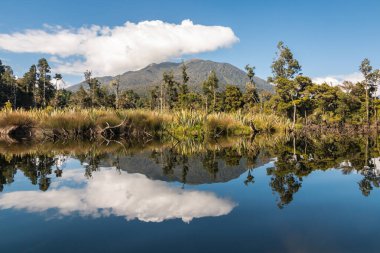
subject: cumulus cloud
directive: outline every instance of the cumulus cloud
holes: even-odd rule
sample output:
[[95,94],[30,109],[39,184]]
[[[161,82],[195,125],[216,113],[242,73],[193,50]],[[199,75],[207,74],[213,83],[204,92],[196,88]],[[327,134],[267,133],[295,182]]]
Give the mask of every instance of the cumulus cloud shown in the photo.
[[313,78],[313,82],[320,84],[325,83],[330,84],[334,86],[339,85],[343,83],[343,81],[350,81],[354,83],[359,82],[363,80],[363,77],[361,73],[360,72],[357,72],[353,73],[345,75],[331,75],[323,77],[317,77]]
[[[89,180],[85,180],[83,176],[83,170],[65,170],[64,177],[60,183],[55,183],[52,188],[46,192],[36,191],[22,191],[3,193],[0,197],[0,209],[7,209],[11,208],[20,209],[25,209],[32,212],[38,212],[45,211],[49,209],[56,209],[62,215],[69,215],[74,213],[78,213],[84,216],[100,217],[112,215],[121,216],[129,220],[137,219],[142,221],[151,222],[160,222],[169,219],[180,218],[185,222],[189,222],[194,218],[227,215],[236,205],[229,200],[217,197],[214,193],[194,190],[188,190],[172,187],[166,182],[153,180],[149,179],[145,176],[140,174],[131,174],[124,172],[120,173],[113,169],[105,169],[93,174],[93,178]],[[80,188],[72,188],[64,187],[64,181],[69,181],[71,186],[74,182],[82,187]]]
[[210,51],[230,46],[238,41],[238,40],[231,28],[220,26],[208,26],[196,24],[189,20],[184,20],[178,25],[157,20],[135,23],[127,22],[121,26],[110,27],[93,25],[89,27],[83,27],[76,29],[64,28],[60,26],[46,26],[42,29],[29,30],[8,34],[0,34],[0,49],[18,53],[41,53],[51,55],[57,71],[67,74],[81,74],[87,69],[91,69],[97,75],[114,75],[122,73],[128,70],[136,70],[144,67],[151,63],[164,61],[184,55],[193,54]]

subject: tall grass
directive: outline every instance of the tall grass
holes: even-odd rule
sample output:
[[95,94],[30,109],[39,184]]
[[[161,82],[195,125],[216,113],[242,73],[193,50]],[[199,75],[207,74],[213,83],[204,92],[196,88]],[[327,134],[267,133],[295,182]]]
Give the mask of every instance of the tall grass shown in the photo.
[[0,128],[4,128],[12,126],[25,127],[33,127],[38,121],[38,119],[32,113],[22,110],[19,110],[15,111],[2,111],[0,114]]
[[270,133],[277,132],[284,132],[291,127],[291,123],[289,119],[272,114],[256,113],[258,114],[249,114],[245,116],[245,120],[247,121],[251,121],[256,130],[260,132]]
[[251,135],[257,132],[267,133],[278,132],[285,132],[290,126],[289,120],[275,115],[267,114],[245,114],[240,112],[230,113],[216,113],[208,114],[202,111],[195,111],[185,110],[161,113],[154,111],[140,109],[134,110],[92,109],[65,109],[63,110],[30,110],[0,111],[0,128],[13,127],[22,127],[38,129],[53,132],[56,137],[64,136],[65,138],[80,137],[84,137],[100,135],[107,136],[112,132],[112,137],[126,137],[130,138],[134,137],[138,138],[173,137],[177,139],[194,139],[216,138],[224,136],[244,136]]

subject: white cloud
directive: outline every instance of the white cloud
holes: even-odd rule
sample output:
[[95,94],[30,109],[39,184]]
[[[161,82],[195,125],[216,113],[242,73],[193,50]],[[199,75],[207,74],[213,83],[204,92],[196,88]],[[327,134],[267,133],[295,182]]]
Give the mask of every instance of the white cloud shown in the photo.
[[220,26],[207,26],[195,24],[189,20],[185,20],[178,24],[172,24],[157,20],[135,23],[127,22],[121,26],[110,27],[93,25],[89,27],[82,27],[78,29],[69,29],[58,26],[54,27],[46,25],[43,29],[30,30],[9,34],[0,34],[0,49],[6,50],[17,53],[44,53],[52,56],[56,65],[55,70],[65,74],[72,74],[81,75],[85,70],[90,69],[97,75],[114,75],[122,73],[128,70],[134,70],[142,68],[151,63],[164,61],[184,55],[193,54],[210,51],[230,46],[238,41],[238,40],[231,28]]
[[[188,190],[172,187],[166,182],[148,179],[146,176],[139,174],[129,174],[125,172],[120,173],[113,169],[105,169],[94,173],[92,179],[86,180],[83,176],[83,170],[65,170],[61,182],[52,184],[51,189],[46,192],[36,191],[19,191],[0,194],[0,208],[3,209],[13,208],[18,209],[25,209],[32,212],[41,212],[50,209],[57,209],[60,215],[69,215],[73,213],[78,213],[85,216],[99,217],[113,215],[125,217],[128,220],[138,219],[142,221],[151,222],[160,222],[169,219],[180,218],[185,222],[189,222],[194,218],[226,215],[235,207],[234,203],[228,200],[217,197],[214,193],[194,190]],[[83,187],[81,188],[72,188],[64,187],[65,182],[75,183]]]
[[363,77],[361,73],[360,72],[356,72],[354,73],[343,75],[333,75],[322,77],[317,77],[313,78],[313,82],[320,84],[325,83],[330,84],[334,86],[339,85],[343,83],[343,81],[350,81],[354,83],[359,82],[363,80]]

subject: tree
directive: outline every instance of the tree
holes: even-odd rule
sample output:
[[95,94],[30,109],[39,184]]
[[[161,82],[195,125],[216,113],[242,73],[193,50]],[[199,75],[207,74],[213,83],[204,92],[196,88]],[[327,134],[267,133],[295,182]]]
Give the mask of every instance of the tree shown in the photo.
[[84,75],[86,83],[89,85],[90,91],[91,97],[90,95],[91,101],[91,107],[93,107],[99,104],[96,96],[99,91],[100,86],[100,82],[95,78],[92,77],[92,72],[88,70],[84,72]]
[[69,91],[64,89],[63,89],[56,91],[56,96],[54,100],[54,107],[63,109],[64,108],[68,106],[69,106],[72,94],[73,93]]
[[134,109],[140,107],[141,107],[140,98],[140,97],[137,93],[132,90],[124,90],[120,97],[119,104],[120,104],[119,107],[125,109]]
[[377,89],[377,83],[380,79],[379,70],[373,70],[373,67],[371,66],[370,62],[366,57],[362,62],[359,68],[365,79],[363,82],[365,90],[366,116],[366,121],[368,125],[369,123],[369,100],[372,99],[372,98],[375,93]]
[[16,80],[14,74],[13,76],[13,71],[11,67],[6,65],[1,65],[1,71],[0,94],[0,103],[3,105],[5,102],[10,101],[13,106],[13,108],[16,108],[15,101],[16,103],[16,97],[18,89]]
[[225,110],[228,112],[232,112],[237,111],[237,110],[242,108],[243,104],[242,98],[242,94],[240,90],[237,86],[229,85],[226,86],[224,103],[225,105]]
[[301,67],[298,61],[294,59],[293,54],[289,48],[281,41],[280,41],[277,46],[278,51],[276,53],[276,57],[271,65],[273,77],[267,79],[271,82],[274,82],[276,85],[276,91],[285,103],[284,105],[290,101],[291,101],[293,109],[293,122],[292,127],[295,127],[297,105],[300,101],[298,100],[300,93],[300,83],[296,82],[293,80],[296,74],[297,74],[301,71]]
[[16,109],[17,107],[17,91],[18,89],[16,79],[13,72],[12,68],[9,66],[5,66],[5,71],[4,78],[6,82],[10,85],[12,92],[12,101],[13,109]]
[[181,69],[182,71],[182,83],[180,87],[180,90],[179,94],[187,94],[189,92],[187,82],[188,84],[189,78],[189,77],[187,73],[187,67],[183,61]]
[[29,69],[29,71],[25,73],[22,79],[21,80],[21,86],[24,91],[28,93],[34,93],[37,80],[37,70],[36,65],[32,65]]
[[1,60],[0,61],[0,84],[2,81],[2,77],[5,71],[5,64],[4,66]]
[[159,88],[160,87],[156,86],[152,89],[151,88],[150,95],[150,106],[151,110],[153,110],[159,107],[159,96],[160,96],[159,92]]
[[83,86],[80,86],[79,90],[72,95],[70,99],[70,104],[72,104],[78,107],[85,108],[90,108],[92,105],[91,97]]
[[116,78],[111,81],[111,85],[114,89],[115,93],[115,106],[117,110],[119,107],[119,102],[120,86],[120,76],[117,76]]
[[48,74],[51,72],[50,67],[46,59],[45,58],[41,58],[38,62],[37,66],[39,73],[39,86],[40,100],[42,100],[42,107],[46,107],[48,98],[52,97],[51,93],[54,93],[54,91],[52,92],[52,87],[50,82],[51,76]]
[[206,111],[208,111],[208,107],[211,100],[213,101],[212,107],[213,109],[213,111],[215,111],[216,101],[216,92],[218,88],[218,85],[219,81],[214,70],[212,70],[209,75],[207,80],[203,82],[202,87],[205,98]]
[[273,75],[273,78],[269,78],[271,82],[276,80],[278,78],[293,79],[295,75],[299,73],[301,70],[301,66],[298,61],[294,59],[293,54],[290,49],[286,46],[285,47],[284,42],[280,41],[277,46],[278,51],[276,53],[276,57],[271,66],[272,71]]
[[248,65],[246,65],[245,68],[247,72],[247,76],[249,80],[249,81],[246,85],[246,90],[243,96],[243,98],[244,104],[250,108],[254,106],[255,104],[260,102],[260,100],[256,87],[256,85],[253,78],[254,78],[255,74],[254,71],[255,67],[251,67]]
[[182,82],[180,86],[179,87],[178,102],[178,106],[181,108],[186,108],[188,107],[191,95],[189,96],[188,97],[189,92],[189,89],[187,84],[189,80],[189,77],[187,73],[187,67],[183,61],[182,65],[181,70],[182,68]]
[[177,91],[178,84],[179,83],[174,80],[174,76],[172,70],[171,72],[164,72],[163,75],[163,82],[165,86],[166,90],[166,102],[168,106],[169,109],[172,109],[177,101],[178,101],[178,89]]

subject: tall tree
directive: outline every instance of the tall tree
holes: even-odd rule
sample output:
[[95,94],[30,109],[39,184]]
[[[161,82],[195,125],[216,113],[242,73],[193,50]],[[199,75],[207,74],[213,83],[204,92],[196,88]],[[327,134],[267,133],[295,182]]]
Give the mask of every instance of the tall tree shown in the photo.
[[0,58],[0,85],[2,82],[2,78],[5,71],[5,64],[4,66],[2,62]]
[[366,57],[362,62],[359,68],[364,77],[364,81],[363,82],[365,90],[366,108],[366,121],[369,125],[369,100],[372,98],[375,93],[377,89],[377,83],[380,79],[379,70],[373,70],[373,68],[370,63],[370,62]]
[[187,67],[185,63],[183,62],[181,67],[182,73],[182,83],[180,87],[180,94],[184,94],[183,95],[188,93],[189,92],[187,82],[188,84],[189,78],[189,77],[187,73]]
[[246,90],[243,96],[243,100],[246,106],[247,106],[250,108],[254,106],[255,104],[260,102],[260,99],[256,88],[256,84],[254,81],[255,71],[254,73],[255,67],[251,67],[248,65],[246,65],[245,68],[247,72],[247,76],[249,80],[249,81],[246,85]]
[[51,69],[46,59],[44,58],[40,58],[42,59],[39,59],[37,66],[39,73],[39,83],[41,87],[42,85],[42,92],[39,93],[43,93],[39,95],[42,97],[42,106],[45,107],[46,107],[47,103],[47,87],[51,85],[50,82],[51,77],[49,74],[51,71]]
[[120,87],[120,76],[117,76],[116,78],[111,81],[111,85],[113,88],[115,92],[115,106],[117,110],[119,107],[119,103]]
[[166,90],[166,102],[168,106],[169,109],[172,109],[177,101],[178,101],[178,92],[177,88],[178,86],[178,82],[175,81],[174,78],[173,72],[164,72],[163,75],[163,80]]
[[285,45],[284,46],[284,42],[280,41],[277,46],[278,51],[276,53],[276,57],[273,62],[271,66],[272,71],[273,75],[273,78],[270,78],[270,81],[274,81],[278,78],[280,78],[293,79],[295,75],[299,73],[302,69],[301,66],[298,61],[294,58],[293,54],[289,48]]
[[242,108],[243,105],[242,94],[240,90],[237,86],[229,85],[227,85],[225,91],[225,97],[224,102],[225,106],[225,110],[229,112],[233,112],[238,110]]
[[211,100],[213,101],[212,106],[212,110],[215,111],[216,103],[216,92],[219,86],[219,81],[214,70],[212,70],[209,75],[207,80],[203,82],[202,89],[203,87],[203,93],[205,97],[206,111],[208,111],[208,107]]
[[298,61],[294,58],[293,54],[289,48],[281,41],[280,41],[277,46],[278,51],[276,53],[276,57],[271,65],[273,76],[267,79],[271,82],[274,82],[276,85],[276,92],[280,91],[282,93],[281,97],[285,97],[289,98],[292,102],[293,106],[293,122],[292,127],[295,128],[296,117],[297,103],[297,99],[299,95],[299,84],[293,81],[294,77],[301,71],[301,66]]
[[1,70],[2,74],[1,72],[0,92],[0,103],[3,104],[8,101],[15,108],[17,85],[13,71],[11,67],[6,65],[2,65]]
[[97,104],[96,97],[98,91],[100,87],[100,85],[99,81],[95,78],[92,77],[92,72],[88,70],[84,72],[84,75],[86,83],[89,85],[91,96],[91,105],[92,107],[96,105]]
[[159,104],[159,99],[160,95],[159,92],[159,88],[160,87],[156,86],[152,89],[151,88],[150,95],[150,106],[151,110],[153,110],[157,108],[158,108]]

